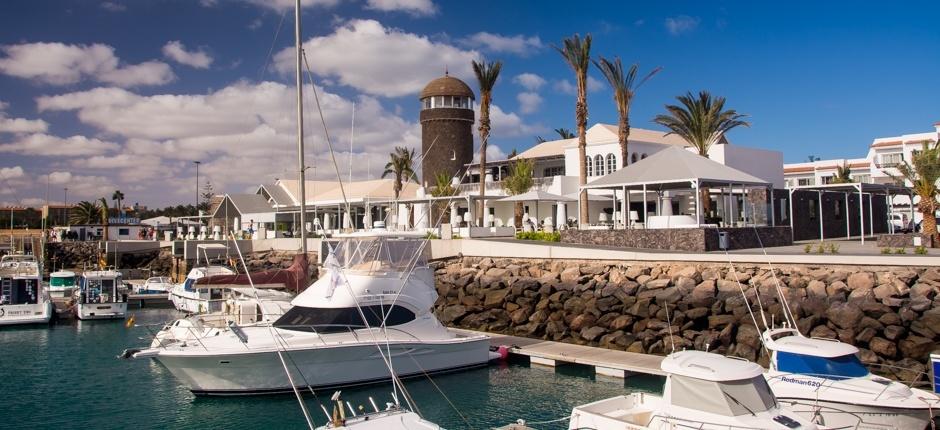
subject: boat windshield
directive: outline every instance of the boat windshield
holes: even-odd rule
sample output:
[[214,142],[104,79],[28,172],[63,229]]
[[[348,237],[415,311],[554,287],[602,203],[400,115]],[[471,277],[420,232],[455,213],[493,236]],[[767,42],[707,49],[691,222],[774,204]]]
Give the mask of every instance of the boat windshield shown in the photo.
[[194,291],[193,286],[194,285],[196,280],[192,278],[187,278],[184,283],[184,290],[187,291]]
[[60,277],[56,276],[50,278],[50,286],[55,287],[71,287],[75,285],[75,277],[73,276]]
[[842,379],[866,376],[870,373],[855,354],[851,354],[835,357],[823,357],[777,351],[777,367],[779,371],[783,372],[812,375],[832,379]]
[[670,375],[671,403],[676,406],[683,407],[704,412],[728,416],[751,415],[766,411],[776,406],[776,400],[763,376],[758,376],[748,379],[728,381],[711,381],[679,375]]
[[362,238],[348,238],[335,243],[333,256],[339,266],[349,271],[370,273],[377,272],[408,272],[412,266],[419,267],[426,265],[426,249],[423,245],[424,240],[412,239],[402,239],[383,237],[364,237]]
[[295,306],[273,323],[275,327],[289,330],[304,331],[311,331],[323,334],[341,332],[369,327],[380,327],[384,319],[386,326],[395,326],[415,320],[415,314],[410,310],[401,306],[373,305],[361,307],[362,313],[366,318],[365,323],[357,308],[353,307],[345,308],[315,308],[299,306]]

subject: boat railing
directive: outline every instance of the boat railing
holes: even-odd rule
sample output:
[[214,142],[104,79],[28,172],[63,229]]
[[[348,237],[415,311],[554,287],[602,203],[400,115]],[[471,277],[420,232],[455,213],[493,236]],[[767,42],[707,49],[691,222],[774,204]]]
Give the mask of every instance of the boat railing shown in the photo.
[[910,388],[914,388],[916,386],[930,386],[930,375],[928,372],[924,371],[915,370],[911,368],[900,366],[881,363],[862,362],[867,368],[885,369],[893,374],[895,370],[899,370],[915,374],[915,377],[909,381],[895,381],[905,384]]
[[[658,419],[670,424],[679,426],[680,428],[689,429],[721,428],[731,430],[763,430],[767,427],[756,427],[737,425],[731,425],[724,423],[716,423],[677,417],[673,415],[659,414],[653,414],[645,426],[632,424],[628,423],[628,429],[646,429],[651,427],[652,423]],[[771,420],[768,415],[768,420]]]
[[888,389],[888,384],[884,384],[882,390],[878,393],[868,390],[861,390],[854,386],[843,382],[849,379],[854,379],[846,376],[817,373],[787,373],[773,376],[769,379],[773,380],[778,379],[783,381],[783,378],[793,378],[798,379],[801,377],[816,378],[823,379],[823,382],[807,381],[807,386],[813,386],[813,391],[818,391],[823,388],[845,391],[860,394],[876,394],[875,401]]

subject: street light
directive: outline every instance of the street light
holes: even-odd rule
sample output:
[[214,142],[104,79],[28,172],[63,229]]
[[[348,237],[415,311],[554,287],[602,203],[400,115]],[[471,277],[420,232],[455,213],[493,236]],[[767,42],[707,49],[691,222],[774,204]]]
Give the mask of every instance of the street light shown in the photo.
[[196,172],[196,190],[195,188],[196,198],[195,205],[196,213],[198,216],[199,208],[198,210],[199,204],[199,166],[201,163],[201,161],[194,161]]
[[63,224],[70,224],[68,221],[69,216],[68,201],[67,197],[68,189],[66,186],[64,189],[64,203],[63,214],[65,218],[65,220],[63,220]]

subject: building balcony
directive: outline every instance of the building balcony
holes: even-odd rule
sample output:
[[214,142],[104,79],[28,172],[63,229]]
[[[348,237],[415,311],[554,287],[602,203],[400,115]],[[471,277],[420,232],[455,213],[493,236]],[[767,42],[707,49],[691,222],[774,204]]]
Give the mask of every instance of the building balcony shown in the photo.
[[[553,182],[554,177],[538,177],[533,179],[533,190],[543,190],[549,187]],[[458,185],[457,189],[460,194],[471,193],[479,191],[480,186],[479,182],[474,182],[472,183],[463,183]],[[503,191],[503,181],[486,181],[485,187],[486,191]]]

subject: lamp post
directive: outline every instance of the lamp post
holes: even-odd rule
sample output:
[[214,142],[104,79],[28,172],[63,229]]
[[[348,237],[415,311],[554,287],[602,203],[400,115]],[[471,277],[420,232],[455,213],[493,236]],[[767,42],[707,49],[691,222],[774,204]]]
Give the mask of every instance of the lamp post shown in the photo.
[[68,224],[69,215],[68,201],[67,197],[68,189],[66,186],[64,189],[64,209],[63,213],[65,218],[65,220],[63,220],[63,224]]
[[196,174],[196,187],[195,192],[196,196],[195,207],[196,213],[198,216],[199,210],[199,166],[201,163],[201,161],[194,161]]

